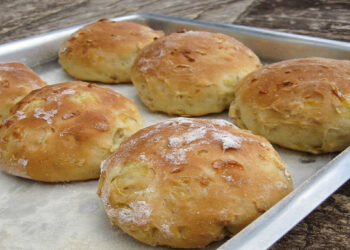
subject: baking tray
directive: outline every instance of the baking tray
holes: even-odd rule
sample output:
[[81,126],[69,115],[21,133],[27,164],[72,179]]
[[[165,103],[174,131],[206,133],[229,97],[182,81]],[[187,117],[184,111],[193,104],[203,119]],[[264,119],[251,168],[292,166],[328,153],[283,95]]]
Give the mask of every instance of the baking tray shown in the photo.
[[[7,175],[0,171],[0,249],[152,249],[152,247],[142,244],[125,234],[120,229],[111,226],[96,194],[97,181],[51,184],[36,182]],[[295,190],[239,233],[230,239],[209,245],[206,249],[264,249],[270,246],[301,220],[339,187],[350,178],[350,148],[339,154],[327,154],[316,156],[275,147],[287,164],[294,182]],[[256,28],[186,19],[155,14],[140,14],[114,18],[114,20],[125,20],[138,22],[169,33],[180,30],[206,30],[224,33],[234,37],[246,44],[266,63],[293,58],[317,56],[341,59],[350,59],[350,43],[272,31]],[[73,79],[63,72],[57,61],[57,54],[60,43],[81,26],[72,27],[9,43],[0,45],[0,62],[20,61],[31,67],[46,81],[50,84],[71,80]],[[152,113],[139,101],[136,92],[131,84],[121,84],[115,86],[107,85],[133,100],[139,108],[147,125],[170,118],[166,114]],[[206,118],[220,118],[228,120],[227,111],[220,114],[206,116]],[[156,249],[167,249],[162,246]]]

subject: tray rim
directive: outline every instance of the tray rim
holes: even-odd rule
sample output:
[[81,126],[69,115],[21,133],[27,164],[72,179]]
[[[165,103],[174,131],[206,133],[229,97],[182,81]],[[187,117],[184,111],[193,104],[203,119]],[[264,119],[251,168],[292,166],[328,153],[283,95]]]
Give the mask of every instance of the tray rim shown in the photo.
[[[269,247],[292,228],[349,179],[350,179],[350,161],[350,146],[339,154],[301,184],[287,196],[255,220],[233,237],[225,242],[218,248],[223,250],[234,249],[264,249]],[[311,45],[316,43],[321,46],[332,47],[343,51],[350,52],[350,43],[348,42],[297,34],[288,33],[260,28],[214,22],[202,20],[195,20],[179,17],[148,13],[141,14],[125,15],[109,19],[121,21],[124,20],[145,20],[149,19],[157,21],[174,22],[180,22],[186,24],[193,24],[205,27],[227,29],[237,32],[250,33],[256,33],[264,37],[279,39],[284,39]],[[71,33],[86,23],[56,30],[2,44],[0,44],[0,58],[16,52],[20,49],[25,50],[38,43],[45,43],[55,39],[53,36],[59,33]],[[299,211],[290,217],[290,208]],[[308,204],[302,202],[307,198]],[[42,61],[37,64],[43,64],[46,62]],[[271,222],[266,225],[267,219]],[[327,186],[326,190],[322,187]],[[269,236],[267,239],[265,235]]]
[[[142,13],[138,14],[133,14],[110,18],[112,20],[116,20],[120,21],[150,19],[161,21],[174,22],[178,22],[190,24],[195,24],[204,27],[208,27],[232,30],[239,34],[242,34],[252,36],[252,33],[260,36],[263,38],[268,38],[274,40],[279,39],[292,44],[301,44],[311,46],[330,47],[334,50],[344,51],[350,54],[350,42],[329,39],[311,36],[290,33],[255,27],[232,24],[221,23],[203,20],[196,20],[180,17],[149,13]],[[53,37],[59,33],[64,33],[69,34],[83,26],[92,22],[88,22],[77,25],[55,30],[21,39],[16,40],[6,43],[0,45],[0,55],[4,55],[13,53],[19,49],[19,48],[24,49],[32,47],[35,44],[43,43],[43,40],[47,40],[46,42],[50,41]]]
[[[306,35],[296,34],[287,32],[277,31],[271,29],[233,24],[222,23],[204,20],[195,20],[187,18],[151,13],[140,13],[138,14],[133,14],[114,17],[109,19],[118,21],[127,20],[147,18],[159,20],[172,21],[200,24],[204,27],[208,25],[214,27],[233,29],[238,32],[252,32],[266,35],[274,37],[285,38],[290,38],[295,39],[299,41],[316,42],[320,44],[340,46],[342,50],[345,49],[350,49],[350,42],[319,37]],[[25,42],[30,40],[31,41],[42,38],[49,36],[47,35],[55,34],[58,32],[71,31],[79,28],[90,23],[95,22],[93,21],[55,30],[24,38],[19,39],[4,43],[0,44],[0,48],[4,47],[3,46],[8,48],[12,44]]]
[[142,14],[136,14],[132,15],[122,16],[120,17],[129,17],[133,16],[157,19],[160,20],[170,20],[184,22],[189,22],[198,24],[202,24],[204,26],[210,25],[216,27],[233,29],[238,32],[251,32],[268,35],[274,37],[292,38],[300,41],[302,40],[312,42],[323,43],[326,45],[332,44],[338,46],[344,46],[343,50],[344,49],[350,49],[350,42],[343,41],[313,36],[297,34],[279,31],[275,31],[275,30],[257,27],[247,26],[234,24],[230,24],[203,20],[195,20],[181,17],[150,13],[146,13]]

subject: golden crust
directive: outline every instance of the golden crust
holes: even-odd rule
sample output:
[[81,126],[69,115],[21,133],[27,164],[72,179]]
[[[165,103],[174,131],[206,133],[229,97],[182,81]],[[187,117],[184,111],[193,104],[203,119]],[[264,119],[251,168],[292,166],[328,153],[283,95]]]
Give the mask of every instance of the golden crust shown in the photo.
[[0,63],[0,123],[8,117],[10,110],[14,105],[33,90],[41,87],[46,85],[46,83],[40,79],[40,77],[33,72],[30,68],[21,63],[14,62],[10,63]]
[[222,120],[211,120],[176,118],[142,129],[124,141],[116,152],[101,165],[102,172],[98,191],[111,222],[138,240],[151,245],[167,245],[173,247],[189,248],[202,247],[212,242],[236,233],[292,191],[292,181],[286,170],[286,165],[268,141],[247,131],[236,128],[232,124]]
[[138,92],[140,98],[149,109],[153,111],[161,111],[170,114],[176,114],[184,116],[198,116],[210,113],[220,112],[227,108],[232,100],[234,91],[234,87],[239,80],[252,71],[261,65],[259,60],[255,54],[241,43],[233,38],[222,34],[199,31],[190,31],[181,33],[174,33],[159,39],[147,47],[138,55],[133,66],[131,75],[132,81]]
[[26,178],[48,182],[84,180],[98,178],[100,171],[99,164],[117,148],[122,140],[142,127],[143,121],[134,103],[125,97],[112,90],[92,84],[81,82],[67,82],[48,86],[33,91],[15,106],[11,112],[10,117],[0,127],[0,167],[7,173]]
[[163,35],[163,31],[155,31],[148,27],[140,24],[129,22],[119,22],[102,19],[97,22],[88,25],[80,29],[76,32],[67,40],[62,44],[59,54],[59,61],[63,68],[67,73],[80,80],[97,81],[107,83],[111,83],[130,82],[130,71],[134,60],[141,49]]
[[231,104],[229,115],[240,127],[247,128],[258,134],[263,135],[272,142],[288,148],[314,153],[341,151],[350,145],[350,61],[321,58],[307,58],[284,61],[265,66],[248,75],[237,87],[235,100]]

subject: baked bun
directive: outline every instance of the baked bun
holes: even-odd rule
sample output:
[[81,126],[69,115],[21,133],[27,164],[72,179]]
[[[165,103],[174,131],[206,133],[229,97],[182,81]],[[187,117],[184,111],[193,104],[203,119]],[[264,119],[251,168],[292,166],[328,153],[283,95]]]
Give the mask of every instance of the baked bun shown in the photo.
[[97,81],[105,83],[110,83],[131,82],[130,73],[131,67],[137,55],[141,49],[163,35],[162,31],[155,31],[148,27],[140,24],[129,22],[119,22],[102,19],[97,22],[88,25],[80,29],[76,32],[67,40],[62,44],[59,54],[59,61],[65,71],[72,76],[80,80]]
[[256,55],[248,48],[238,41],[231,37],[222,34],[199,31],[189,31],[187,32],[171,34],[156,41],[141,51],[132,68],[132,81],[137,90],[139,96],[142,101],[150,110],[185,116],[199,116],[211,113],[220,112],[229,107],[233,97],[234,91],[234,87],[238,81],[246,75],[260,66],[260,62]]
[[247,128],[257,134],[262,135],[272,142],[284,147],[316,154],[327,152],[341,151],[350,145],[350,61],[345,61],[320,58],[307,58],[284,61],[265,66],[250,74],[237,86],[235,99],[231,105],[229,114],[236,124],[243,128]]
[[33,91],[14,107],[9,118],[0,127],[0,168],[10,174],[39,181],[52,182],[84,180],[98,178],[100,171],[100,163],[117,148],[122,140],[142,127],[143,121],[134,103],[125,97],[110,89],[83,82],[67,82],[62,84],[51,85]]
[[147,244],[186,248],[204,247],[211,242],[219,240],[236,233],[292,191],[292,181],[286,170],[286,165],[268,141],[247,131],[238,129],[224,120],[212,120],[176,118],[142,129],[124,141],[116,152],[101,165],[102,172],[98,191],[110,220],[131,236]]
[[40,77],[28,67],[21,63],[13,62],[11,63],[0,63],[0,123],[8,117],[10,110],[14,105],[33,90],[41,87],[47,84],[39,78]]

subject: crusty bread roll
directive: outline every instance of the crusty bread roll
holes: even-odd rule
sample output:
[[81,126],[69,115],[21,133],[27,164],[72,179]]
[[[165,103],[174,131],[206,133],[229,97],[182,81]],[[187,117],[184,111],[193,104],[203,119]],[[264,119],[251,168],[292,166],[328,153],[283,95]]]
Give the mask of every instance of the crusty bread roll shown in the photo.
[[272,142],[287,148],[313,153],[319,153],[341,151],[350,145],[350,61],[345,61],[320,58],[307,58],[284,61],[265,66],[250,74],[237,86],[235,99],[231,105],[229,114],[236,124],[243,128],[247,128],[257,134],[263,135]]
[[152,111],[161,111],[170,114],[175,114],[185,116],[199,116],[211,113],[220,112],[229,107],[233,97],[234,87],[240,79],[260,66],[260,62],[256,55],[249,49],[241,43],[233,38],[222,34],[199,31],[190,31],[181,33],[174,33],[159,39],[141,51],[134,64],[132,70],[132,81],[137,90],[139,96],[143,103]]
[[24,97],[33,90],[41,87],[47,84],[39,78],[39,76],[28,67],[21,63],[15,62],[10,63],[0,63],[0,123],[7,118],[9,114],[11,108]]
[[99,177],[100,169],[100,163],[117,148],[122,140],[142,127],[143,121],[135,104],[125,97],[110,89],[83,82],[67,82],[59,84],[51,85],[33,91],[28,95],[13,108],[9,117],[0,127],[0,168],[10,174],[41,181],[50,182],[85,180]]
[[268,141],[247,131],[239,129],[224,120],[213,120],[176,118],[142,129],[124,141],[116,152],[103,163],[98,193],[101,198],[110,221],[135,238],[147,244],[186,248],[203,247],[213,241],[219,240],[236,233],[292,191],[292,181],[286,170],[286,165]]
[[97,81],[105,83],[111,83],[130,82],[130,70],[135,58],[141,49],[163,35],[163,31],[155,31],[148,27],[140,24],[129,22],[119,22],[102,19],[97,22],[87,25],[76,32],[67,40],[62,44],[59,54],[59,61],[65,71],[72,76],[80,80]]

